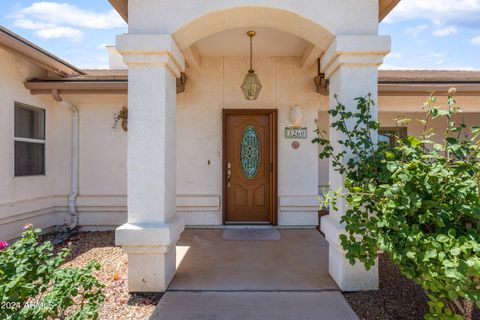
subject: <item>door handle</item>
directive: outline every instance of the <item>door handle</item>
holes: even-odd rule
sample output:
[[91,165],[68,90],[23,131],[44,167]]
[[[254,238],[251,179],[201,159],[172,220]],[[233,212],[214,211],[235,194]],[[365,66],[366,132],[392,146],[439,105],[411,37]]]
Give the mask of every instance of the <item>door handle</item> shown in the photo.
[[231,168],[231,164],[229,161],[227,164],[227,188],[230,188],[230,181],[232,173]]

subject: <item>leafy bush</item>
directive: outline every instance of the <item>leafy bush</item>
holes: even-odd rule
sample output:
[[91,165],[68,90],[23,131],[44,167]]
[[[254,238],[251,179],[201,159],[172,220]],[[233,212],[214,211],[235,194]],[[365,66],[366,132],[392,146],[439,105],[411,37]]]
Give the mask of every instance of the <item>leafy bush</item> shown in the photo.
[[10,246],[5,241],[0,249],[0,319],[7,319],[97,319],[99,306],[104,300],[104,296],[101,290],[103,287],[93,275],[91,271],[100,269],[99,263],[93,261],[83,268],[59,268],[71,250],[64,248],[57,254],[53,254],[53,246],[50,240],[39,244],[38,239],[41,230],[27,225],[20,239]]
[[[332,192],[327,200],[335,208],[337,197],[343,197],[348,205],[347,211],[342,218],[346,231],[339,239],[351,264],[361,261],[367,269],[373,267],[378,251],[383,250],[398,267],[403,275],[413,280],[425,290],[429,299],[429,311],[425,319],[470,319],[474,302],[480,307],[480,197],[479,193],[480,163],[479,127],[468,128],[462,123],[455,123],[455,115],[460,111],[450,90],[448,98],[448,109],[442,109],[436,106],[436,98],[432,95],[425,104],[426,116],[421,122],[424,129],[421,137],[410,136],[399,141],[393,148],[386,144],[377,144],[371,133],[380,126],[370,115],[374,103],[369,96],[357,99],[358,106],[356,112],[350,112],[340,103],[328,113],[334,118],[331,126],[343,134],[344,139],[338,142],[346,147],[346,151],[336,152],[326,137],[326,132],[317,131],[319,137],[312,141],[321,145],[320,158],[330,158],[336,170],[345,175],[345,190]],[[444,118],[446,126],[442,144],[431,141],[434,132],[429,126],[429,121],[436,118]]]

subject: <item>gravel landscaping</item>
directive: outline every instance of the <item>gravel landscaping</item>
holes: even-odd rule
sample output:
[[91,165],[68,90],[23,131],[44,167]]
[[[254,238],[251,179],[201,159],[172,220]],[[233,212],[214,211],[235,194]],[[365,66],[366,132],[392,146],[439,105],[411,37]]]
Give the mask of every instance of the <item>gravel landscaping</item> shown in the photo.
[[[375,320],[379,319],[386,320],[422,320],[424,315],[428,311],[427,298],[423,290],[412,281],[401,275],[396,266],[391,263],[385,253],[379,256],[379,264],[380,290],[376,291],[371,291],[348,293],[343,293],[347,300],[361,320]],[[480,320],[480,314],[479,310],[475,310],[473,320]]]
[[[70,241],[72,251],[64,266],[76,267],[84,266],[92,259],[97,260],[101,265],[101,269],[95,273],[100,282],[105,285],[104,293],[106,297],[105,303],[101,306],[100,313],[100,319],[124,320],[139,319],[148,319],[153,312],[162,295],[143,296],[145,295],[132,295],[128,293],[127,284],[127,255],[123,253],[120,247],[116,247],[114,243],[114,231],[106,232],[79,233],[75,234],[56,247],[59,248],[66,246]],[[59,235],[47,235],[44,239],[49,239],[53,241]]]
[[[100,319],[149,319],[162,295],[145,296],[141,295],[129,295],[127,287],[127,257],[119,247],[114,246],[114,231],[106,232],[78,233],[73,235],[55,248],[65,247],[70,241],[72,251],[65,265],[72,266],[84,266],[92,259],[97,260],[102,266],[101,270],[95,273],[99,280],[106,286],[104,292],[106,296],[106,301],[102,306],[100,312]],[[371,320],[411,320],[422,319],[427,309],[427,299],[422,289],[414,283],[401,275],[395,266],[390,263],[386,255],[380,255],[380,290],[354,293],[344,293],[344,295],[360,319]],[[59,235],[45,235],[44,239],[54,240]],[[474,320],[480,320],[480,312],[476,310],[474,316]]]

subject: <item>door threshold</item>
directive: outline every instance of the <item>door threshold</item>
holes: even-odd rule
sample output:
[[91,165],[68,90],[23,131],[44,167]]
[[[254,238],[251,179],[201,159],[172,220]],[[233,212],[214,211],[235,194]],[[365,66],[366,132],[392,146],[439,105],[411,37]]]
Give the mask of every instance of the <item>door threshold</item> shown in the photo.
[[274,226],[267,222],[268,223],[249,223],[243,222],[235,223],[227,222],[224,226],[224,228],[239,229],[249,228],[250,229],[270,229],[274,227]]

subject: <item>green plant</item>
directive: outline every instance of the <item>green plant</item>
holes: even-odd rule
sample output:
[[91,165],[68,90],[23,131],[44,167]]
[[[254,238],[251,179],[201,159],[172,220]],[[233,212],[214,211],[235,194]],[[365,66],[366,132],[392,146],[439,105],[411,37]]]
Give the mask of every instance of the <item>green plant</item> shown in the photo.
[[[468,128],[462,123],[455,123],[455,117],[460,111],[451,90],[448,97],[448,108],[442,109],[436,105],[437,101],[433,95],[427,100],[425,118],[420,120],[424,129],[421,137],[410,136],[398,142],[394,147],[384,144],[378,144],[373,133],[380,125],[372,116],[373,101],[370,96],[356,99],[358,104],[356,112],[350,112],[340,103],[328,113],[335,119],[330,126],[341,132],[345,139],[337,142],[345,146],[345,150],[337,152],[326,136],[326,132],[318,130],[318,137],[312,141],[321,145],[320,158],[331,158],[334,168],[345,176],[345,190],[335,192],[326,200],[334,207],[338,197],[344,197],[348,205],[342,220],[346,233],[340,236],[341,243],[351,264],[362,262],[368,270],[375,264],[377,253],[381,250],[389,254],[390,259],[398,266],[402,274],[413,280],[425,290],[429,299],[429,311],[425,319],[471,319],[473,304],[480,306],[480,198],[479,194],[480,162],[479,127]],[[444,118],[446,128],[441,143],[432,142],[434,132],[429,126],[429,121],[435,118]]]
[[28,224],[20,239],[10,246],[4,246],[0,253],[0,319],[97,319],[99,306],[105,300],[102,291],[103,285],[99,283],[92,273],[93,270],[99,270],[100,266],[97,262],[93,261],[83,268],[64,268],[60,267],[70,252],[70,248],[64,248],[54,255],[52,242],[48,241],[38,243],[38,235],[42,233],[40,229],[34,229]]

